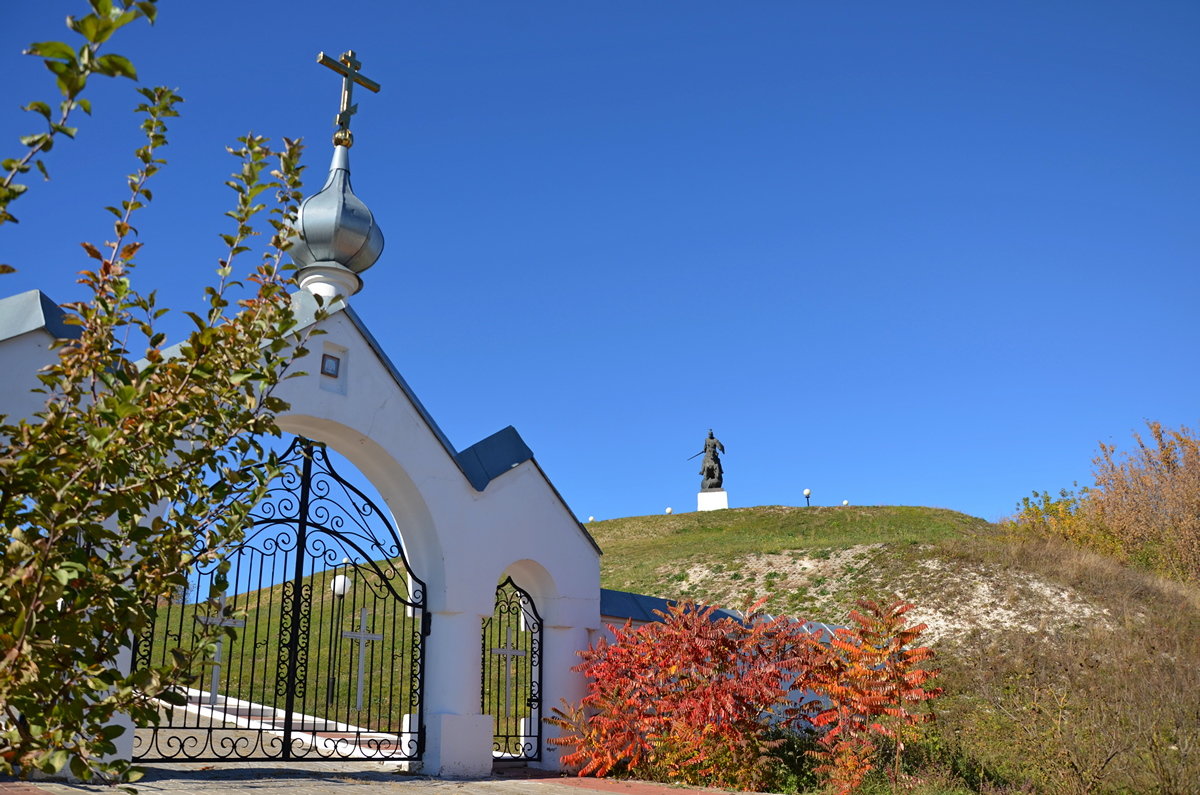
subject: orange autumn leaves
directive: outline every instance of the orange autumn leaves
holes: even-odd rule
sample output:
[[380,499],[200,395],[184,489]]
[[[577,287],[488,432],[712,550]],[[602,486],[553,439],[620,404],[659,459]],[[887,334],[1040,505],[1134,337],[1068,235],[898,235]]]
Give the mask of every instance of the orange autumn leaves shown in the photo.
[[911,606],[898,599],[885,606],[865,599],[850,616],[852,626],[835,629],[760,614],[761,600],[745,612],[745,621],[715,617],[715,609],[684,602],[671,607],[661,623],[612,629],[615,638],[580,653],[584,660],[576,669],[589,677],[589,691],[579,706],[565,706],[549,721],[567,731],[551,743],[574,748],[561,760],[584,775],[603,776],[615,771],[662,780],[748,789],[771,787],[783,764],[777,751],[790,735],[814,737],[815,774],[842,792],[852,792],[881,760],[880,746],[889,749],[888,772],[895,778],[906,741],[931,714],[920,705],[941,693],[924,685],[937,672],[922,667],[934,654],[918,644],[923,625],[909,626],[904,616]]

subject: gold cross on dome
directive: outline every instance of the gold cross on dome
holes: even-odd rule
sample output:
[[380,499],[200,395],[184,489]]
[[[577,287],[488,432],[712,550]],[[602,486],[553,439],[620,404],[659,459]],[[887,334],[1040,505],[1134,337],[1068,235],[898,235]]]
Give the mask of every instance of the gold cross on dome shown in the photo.
[[317,56],[317,62],[342,75],[342,88],[340,108],[334,122],[339,127],[333,137],[334,144],[349,148],[353,142],[353,137],[349,129],[350,117],[356,113],[357,105],[352,103],[352,86],[356,83],[377,94],[382,86],[360,74],[361,62],[357,60],[355,51],[350,50],[345,52],[336,60],[321,52]]

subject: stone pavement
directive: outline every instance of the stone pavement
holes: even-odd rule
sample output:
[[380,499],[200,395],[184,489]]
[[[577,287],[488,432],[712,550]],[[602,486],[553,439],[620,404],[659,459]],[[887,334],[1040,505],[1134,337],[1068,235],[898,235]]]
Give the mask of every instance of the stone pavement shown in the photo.
[[[375,762],[334,763],[305,763],[286,768],[275,762],[216,766],[207,764],[183,763],[145,765],[146,776],[134,785],[141,795],[187,795],[245,793],[253,795],[439,795],[594,795],[598,793],[620,793],[624,795],[679,795],[689,793],[714,795],[728,791],[603,779],[563,777],[522,769],[503,770],[484,780],[457,780],[398,774],[395,765]],[[0,779],[0,795],[88,795],[93,792],[114,795],[119,791],[103,785],[88,785],[46,781],[30,782],[13,782]]]

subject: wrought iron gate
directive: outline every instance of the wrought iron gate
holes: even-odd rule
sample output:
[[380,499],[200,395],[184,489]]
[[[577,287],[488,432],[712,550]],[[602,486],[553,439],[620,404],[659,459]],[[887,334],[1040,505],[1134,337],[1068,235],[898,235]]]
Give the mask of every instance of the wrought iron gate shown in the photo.
[[160,725],[135,730],[135,760],[243,760],[420,759],[424,745],[422,694],[424,639],[429,630],[424,583],[412,572],[395,528],[376,504],[335,471],[323,446],[297,437],[281,457],[286,473],[271,483],[265,498],[252,510],[244,541],[228,555],[225,596],[209,600],[210,587],[220,580],[219,561],[206,562],[191,573],[187,590],[160,602],[153,627],[140,638],[135,652],[135,666],[165,665],[172,647],[190,648],[198,623],[233,628],[234,638],[223,638],[190,685],[173,688],[188,702],[182,706],[160,705]]
[[541,756],[541,691],[542,621],[529,594],[517,586],[509,576],[497,587],[494,615],[483,623],[483,669],[481,693],[482,712],[494,716],[493,758],[539,760]]

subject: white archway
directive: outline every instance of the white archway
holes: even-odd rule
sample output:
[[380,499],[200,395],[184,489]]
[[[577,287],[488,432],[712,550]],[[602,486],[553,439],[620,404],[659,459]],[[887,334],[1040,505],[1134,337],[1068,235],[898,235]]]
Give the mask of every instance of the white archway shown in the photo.
[[414,572],[425,581],[427,587],[426,600],[433,607],[436,593],[444,596],[446,588],[443,553],[432,514],[417,486],[404,468],[381,446],[354,429],[337,421],[299,414],[287,414],[278,416],[277,423],[281,430],[325,444],[347,459],[367,479],[382,498],[404,545],[405,555]]

